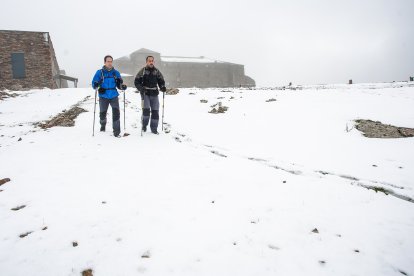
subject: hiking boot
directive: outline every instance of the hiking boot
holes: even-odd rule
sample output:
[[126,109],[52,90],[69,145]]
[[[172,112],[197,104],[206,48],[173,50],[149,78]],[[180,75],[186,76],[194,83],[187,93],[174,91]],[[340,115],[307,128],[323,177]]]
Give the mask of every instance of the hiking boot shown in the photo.
[[147,131],[147,127],[145,126],[143,126],[142,129],[143,132],[146,132]]
[[119,138],[123,137],[121,136],[120,133],[114,133],[114,137]]
[[105,132],[105,125],[101,125],[100,130],[101,132]]
[[156,130],[152,129],[151,132],[154,134],[158,135],[159,134],[157,130],[155,129]]

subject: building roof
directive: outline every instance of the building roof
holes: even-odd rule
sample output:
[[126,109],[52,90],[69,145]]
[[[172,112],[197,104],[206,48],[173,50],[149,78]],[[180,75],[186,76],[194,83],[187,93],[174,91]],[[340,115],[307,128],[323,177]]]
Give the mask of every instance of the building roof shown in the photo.
[[[239,64],[216,60],[204,57],[205,56],[194,57],[172,56],[161,56],[161,61],[163,62],[180,63],[215,63],[228,64],[241,65]],[[135,51],[128,55],[115,59],[117,61],[126,61],[130,60],[132,55],[137,54],[145,54],[147,55],[156,54],[160,55],[160,53],[144,48],[139,48],[141,49]]]
[[140,49],[133,52],[126,56],[123,56],[119,58],[114,59],[117,61],[127,61],[131,60],[131,56],[135,54],[144,54],[148,55],[157,54],[159,55],[160,53],[144,48],[140,48]]
[[131,53],[131,55],[136,53],[151,54],[161,54],[155,51],[150,50],[145,48],[140,48],[140,49],[135,51]]
[[172,56],[161,56],[162,63],[163,62],[168,62],[187,63],[229,63],[227,62],[226,62],[210,59],[203,56],[197,57],[190,57]]
[[0,30],[0,32],[6,32],[21,33],[47,33],[49,32],[35,31],[28,31],[12,30]]

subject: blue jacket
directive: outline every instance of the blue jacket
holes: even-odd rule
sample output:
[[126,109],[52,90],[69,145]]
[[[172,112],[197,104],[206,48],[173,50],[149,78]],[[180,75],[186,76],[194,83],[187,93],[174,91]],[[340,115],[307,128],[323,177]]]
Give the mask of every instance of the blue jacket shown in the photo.
[[105,67],[102,67],[102,69],[98,70],[94,76],[92,82],[92,86],[95,90],[99,87],[106,89],[104,93],[99,93],[99,96],[104,98],[111,99],[117,97],[119,94],[116,88],[118,85],[118,89],[123,82],[123,81],[120,74],[116,69],[112,68],[112,69],[108,71]]

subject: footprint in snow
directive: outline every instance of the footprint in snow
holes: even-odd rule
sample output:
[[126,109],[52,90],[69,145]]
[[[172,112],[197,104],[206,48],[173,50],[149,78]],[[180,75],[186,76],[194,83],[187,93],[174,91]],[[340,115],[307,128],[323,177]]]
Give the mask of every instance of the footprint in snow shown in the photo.
[[213,150],[210,152],[221,157],[227,158],[227,156],[217,151]]

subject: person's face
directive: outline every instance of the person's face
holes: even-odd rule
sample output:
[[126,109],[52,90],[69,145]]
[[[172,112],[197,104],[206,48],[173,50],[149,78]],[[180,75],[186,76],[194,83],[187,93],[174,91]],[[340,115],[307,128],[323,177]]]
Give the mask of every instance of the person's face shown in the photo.
[[105,67],[109,69],[113,67],[113,60],[109,57],[108,57],[105,62]]
[[154,67],[154,58],[150,57],[147,59],[147,63],[146,61],[147,66],[152,67],[150,68]]

